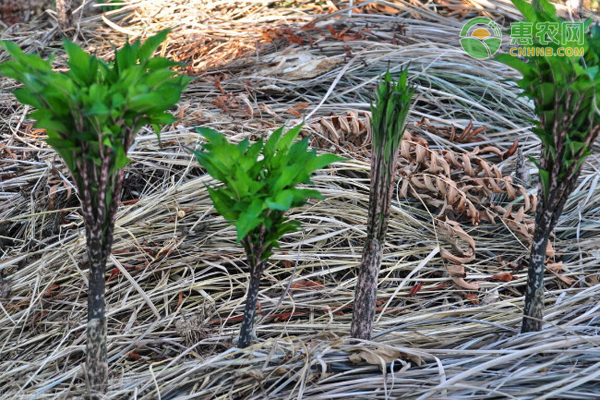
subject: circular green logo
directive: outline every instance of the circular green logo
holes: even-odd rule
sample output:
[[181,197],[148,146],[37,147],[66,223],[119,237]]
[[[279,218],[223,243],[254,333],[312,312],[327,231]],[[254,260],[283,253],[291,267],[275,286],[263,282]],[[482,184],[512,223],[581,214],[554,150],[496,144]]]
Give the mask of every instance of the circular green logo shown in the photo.
[[471,56],[478,59],[483,59],[491,57],[498,51],[501,45],[501,31],[499,26],[493,21],[487,18],[481,17],[477,17],[466,23],[462,29],[460,35],[460,42],[464,51]]

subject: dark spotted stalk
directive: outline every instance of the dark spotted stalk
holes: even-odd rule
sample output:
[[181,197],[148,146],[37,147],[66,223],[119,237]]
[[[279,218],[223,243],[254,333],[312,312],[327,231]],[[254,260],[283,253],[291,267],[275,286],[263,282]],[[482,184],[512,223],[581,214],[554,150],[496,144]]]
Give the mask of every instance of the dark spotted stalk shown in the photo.
[[251,266],[250,271],[250,277],[245,306],[243,319],[238,340],[238,346],[241,348],[247,347],[251,344],[252,336],[253,324],[256,311],[257,300],[262,272],[266,263],[267,262],[263,261],[254,266]]
[[355,302],[351,327],[351,337],[369,340],[372,334],[376,304],[378,277],[382,258],[394,185],[394,179],[398,155],[397,151],[387,162],[384,155],[384,148],[374,148],[371,160],[371,169],[372,173],[370,186],[369,207],[367,225],[367,238],[363,251],[359,274],[355,291]]
[[378,279],[383,251],[382,243],[377,239],[368,238],[363,250],[362,258],[359,275],[355,291],[355,298],[352,323],[351,326],[351,336],[367,340],[371,339],[374,321]]
[[378,87],[376,105],[371,107],[372,113],[371,124],[373,135],[373,147],[371,159],[371,175],[366,242],[363,251],[359,274],[355,290],[355,300],[351,328],[351,337],[367,340],[371,338],[373,328],[376,303],[378,278],[383,252],[390,211],[399,147],[404,133],[405,123],[414,90],[408,83],[408,77],[407,70],[402,70],[398,82],[393,82],[388,72]]
[[[539,198],[535,218],[535,225],[530,255],[523,321],[521,331],[524,333],[534,331],[540,331],[543,323],[544,297],[544,287],[543,282],[546,263],[546,256],[549,237],[556,225],[570,194],[574,188],[581,170],[576,168],[576,163],[567,169],[566,178],[560,179],[561,163],[550,164],[547,160],[542,160],[540,167],[549,169],[550,187],[546,195],[541,181],[538,187]],[[558,145],[556,149],[559,156],[564,156],[564,145]],[[566,135],[566,131],[561,134],[557,135],[559,143]]]
[[331,154],[317,155],[315,150],[308,150],[308,137],[296,142],[302,126],[297,126],[284,133],[283,127],[274,131],[265,143],[262,139],[252,144],[247,139],[235,145],[231,143],[219,132],[206,128],[197,129],[209,142],[202,145],[205,151],[192,150],[201,165],[205,167],[209,175],[223,183],[223,185],[208,188],[209,194],[217,211],[227,219],[229,223],[236,226],[237,242],[242,244],[245,251],[250,274],[250,278],[238,344],[242,348],[247,347],[251,344],[254,319],[261,276],[273,248],[277,248],[279,239],[286,234],[297,230],[300,225],[299,221],[290,221],[285,215],[291,208],[303,206],[310,198],[323,198],[317,190],[296,188],[297,183],[310,184],[310,177],[313,172],[342,158]]
[[[81,174],[76,180],[82,205],[82,212],[86,227],[86,240],[89,262],[88,319],[86,349],[86,373],[90,388],[89,399],[99,398],[107,389],[108,376],[107,345],[106,341],[107,329],[105,313],[105,278],[106,263],[111,251],[114,227],[123,180],[123,169],[109,175],[114,163],[109,153],[102,151],[101,155],[102,159],[100,167],[90,160],[82,159],[76,161],[77,167]],[[127,129],[124,145],[128,148],[133,134]]]
[[[164,59],[152,58],[152,54],[166,38],[169,31],[165,30],[150,38],[142,45],[140,41],[125,45],[115,53],[114,62],[108,63],[89,54],[72,42],[65,40],[64,46],[68,56],[69,71],[65,73],[55,72],[49,62],[34,55],[25,54],[15,43],[0,41],[0,46],[15,59],[0,64],[0,74],[17,80],[25,85],[14,92],[20,101],[37,109],[30,116],[37,120],[36,126],[46,129],[48,143],[60,154],[75,180],[81,202],[83,219],[85,223],[89,265],[88,311],[86,374],[89,391],[86,397],[99,400],[107,392],[108,380],[105,304],[105,275],[106,263],[111,251],[114,227],[123,178],[123,169],[130,161],[127,154],[137,131],[144,125],[152,125],[159,136],[161,125],[174,122],[176,118],[167,111],[174,106],[190,79],[171,70],[180,64]],[[69,16],[66,1],[56,1],[62,25]]]
[[[592,146],[600,131],[600,115],[598,111],[598,99],[600,95],[600,76],[597,72],[600,65],[600,26],[591,26],[591,20],[582,22],[580,35],[574,35],[562,25],[564,21],[557,16],[554,6],[546,0],[534,0],[530,3],[522,0],[512,0],[513,4],[518,8],[532,27],[532,43],[524,46],[527,54],[525,61],[504,53],[495,58],[522,73],[522,78],[516,83],[533,102],[538,121],[534,121],[532,131],[541,140],[541,153],[539,158],[530,158],[539,169],[538,203],[529,265],[522,332],[540,331],[543,321],[544,295],[544,277],[548,239],[558,220],[569,197],[576,185],[583,163],[588,155],[592,154]],[[557,54],[558,43],[566,48],[573,48],[574,56],[539,55],[538,48],[544,48]],[[558,26],[557,35],[548,40],[548,32],[543,30],[547,24]]]
[[[251,344],[253,327],[261,276],[267,261],[262,259],[264,255],[270,253],[272,246],[265,247],[265,240],[267,236],[267,231],[265,225],[261,224],[246,236],[241,242],[245,250],[247,259],[249,266],[250,277],[245,306],[243,319],[238,340],[238,346],[241,348],[247,347]],[[281,213],[268,211],[265,216],[273,218],[275,222],[279,220],[284,216]]]

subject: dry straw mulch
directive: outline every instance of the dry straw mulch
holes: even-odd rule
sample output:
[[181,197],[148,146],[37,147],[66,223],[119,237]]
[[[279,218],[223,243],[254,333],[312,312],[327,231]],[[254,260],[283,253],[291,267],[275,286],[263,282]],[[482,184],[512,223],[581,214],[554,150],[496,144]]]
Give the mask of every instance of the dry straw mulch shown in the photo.
[[[197,76],[176,111],[181,121],[162,133],[162,148],[149,129],[140,133],[132,149],[107,277],[107,297],[111,399],[256,399],[413,398],[417,399],[500,398],[523,399],[595,399],[600,385],[600,277],[598,269],[600,216],[597,155],[590,157],[556,230],[546,277],[546,324],[542,333],[519,335],[531,221],[537,176],[527,157],[538,155],[538,141],[530,132],[531,107],[508,80],[515,72],[493,61],[477,61],[464,54],[456,39],[464,20],[478,15],[492,17],[505,27],[519,15],[508,2],[479,0],[311,2],[177,0],[167,1],[126,1],[120,10],[80,19],[68,35],[100,55],[110,57],[110,46],[170,27],[175,30],[161,52],[189,64],[188,72]],[[86,316],[86,260],[83,222],[68,171],[26,117],[26,112],[7,92],[15,83],[1,79],[0,106],[0,398],[7,399],[72,399],[85,391],[83,368]],[[287,236],[266,270],[260,291],[255,346],[242,350],[235,347],[248,279],[242,249],[235,244],[235,230],[215,214],[204,187],[212,183],[185,149],[202,140],[192,127],[203,124],[225,132],[234,140],[264,136],[281,124],[297,124],[304,118],[314,146],[342,154],[349,159],[323,171],[313,180],[326,198],[291,214],[302,223],[302,232]],[[408,65],[418,89],[408,129],[380,278],[374,340],[355,343],[348,339],[355,283],[366,228],[369,170],[368,109],[378,75]],[[57,67],[63,67],[56,24],[50,19],[9,28],[0,35],[42,54],[57,50]]]

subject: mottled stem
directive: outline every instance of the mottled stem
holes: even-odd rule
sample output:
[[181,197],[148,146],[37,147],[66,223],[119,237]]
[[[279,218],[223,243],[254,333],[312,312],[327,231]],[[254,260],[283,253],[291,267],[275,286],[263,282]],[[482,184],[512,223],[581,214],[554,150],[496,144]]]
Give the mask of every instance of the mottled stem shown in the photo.
[[107,348],[106,343],[107,327],[105,318],[94,318],[88,321],[87,328],[87,336],[86,349],[87,353],[86,370],[90,390],[86,399],[93,400],[102,399],[107,390],[108,365],[107,358]]
[[355,300],[351,326],[351,336],[360,339],[371,339],[376,303],[378,276],[380,268],[387,227],[394,184],[395,167],[397,163],[398,151],[387,156],[383,153],[386,147],[382,146],[374,150],[371,161],[371,175],[368,218],[367,223],[367,239],[363,251],[361,264],[355,292]]
[[262,262],[250,269],[250,278],[243,319],[240,331],[238,345],[241,349],[249,346],[251,342],[253,326],[256,309],[257,300],[259,289],[259,285],[263,269],[265,262]]
[[540,217],[536,218],[536,222],[531,250],[528,274],[524,313],[522,327],[522,333],[534,331],[540,331],[543,323],[544,299],[544,286],[543,284],[546,260],[545,262],[548,239],[551,229],[550,225],[551,221],[551,213],[540,210],[536,216],[540,214]]
[[546,254],[549,236],[556,225],[569,195],[572,191],[579,172],[575,172],[566,180],[552,179],[548,199],[543,194],[543,187],[539,185],[538,193],[542,194],[539,198],[538,206],[536,211],[535,224],[529,264],[523,321],[521,331],[523,333],[534,331],[540,331],[543,323],[544,297],[544,287],[543,283],[546,260]]
[[[78,183],[86,227],[86,241],[90,265],[89,272],[88,305],[88,320],[86,350],[86,373],[89,386],[89,392],[87,398],[93,400],[104,398],[108,385],[107,338],[107,329],[105,313],[105,279],[106,263],[111,251],[114,227],[118,205],[118,198],[122,186],[123,170],[109,176],[110,162],[107,155],[100,169],[100,179],[92,180],[90,177],[97,173],[94,165],[80,164],[81,179]],[[92,189],[91,182],[98,182],[99,188],[95,193]],[[110,194],[110,201],[107,201],[107,194]]]
[[351,336],[359,339],[370,340],[372,333],[374,322],[378,278],[382,257],[383,249],[382,242],[376,239],[367,239],[364,249],[358,280],[356,286],[354,307],[351,328]]
[[102,227],[88,227],[88,253],[90,261],[88,302],[88,318],[86,352],[86,371],[90,386],[90,399],[96,399],[106,392],[107,388],[108,370],[106,337],[107,333],[105,313],[105,270],[107,255],[104,251],[101,238]]

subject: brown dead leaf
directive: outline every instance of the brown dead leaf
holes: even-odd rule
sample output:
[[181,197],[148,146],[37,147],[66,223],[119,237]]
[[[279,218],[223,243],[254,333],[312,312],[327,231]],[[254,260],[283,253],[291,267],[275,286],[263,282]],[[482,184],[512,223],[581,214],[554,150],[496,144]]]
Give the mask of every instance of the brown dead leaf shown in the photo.
[[465,293],[463,292],[461,293],[464,298],[468,300],[473,304],[475,305],[479,305],[480,304],[478,295],[469,293]]
[[293,116],[297,118],[301,118],[302,116],[303,115],[299,112],[297,111],[304,109],[308,107],[308,103],[299,103],[292,107],[287,109],[286,112]]
[[12,152],[11,151],[6,145],[2,144],[0,144],[0,150],[2,150],[7,153],[8,156],[13,159],[17,159],[18,157]]
[[514,154],[518,147],[519,142],[518,141],[516,138],[515,140],[510,148],[504,153],[502,158],[505,159],[506,159]]
[[569,278],[563,275],[559,274],[557,276],[558,280],[559,279],[563,282],[569,286],[572,286],[576,281],[575,279]]
[[418,366],[422,366],[422,358],[415,354],[406,353],[393,348],[387,348],[379,347],[372,350],[370,349],[366,349],[358,353],[355,353],[350,356],[350,361],[356,364],[360,363],[364,361],[370,364],[379,366],[383,369],[394,360],[400,359],[409,361]]
[[569,278],[559,273],[563,270],[563,264],[561,260],[560,262],[552,263],[548,263],[546,266],[547,269],[556,274],[556,277],[569,286],[572,286],[576,281],[575,279]]
[[319,281],[315,281],[307,279],[297,280],[292,283],[290,287],[290,293],[292,294],[297,291],[321,290],[326,289],[323,283]]
[[479,290],[479,283],[467,283],[464,279],[467,275],[465,271],[463,266],[459,265],[450,265],[445,267],[454,283],[458,286],[465,289],[470,290]]
[[452,279],[456,285],[457,285],[462,288],[469,290],[478,290],[479,288],[479,284],[477,283],[469,283],[467,282],[462,278],[453,277]]
[[495,275],[489,278],[491,280],[498,280],[506,282],[511,282],[511,281],[516,279],[516,277],[509,273],[500,273],[502,274]]
[[263,103],[261,103],[258,108],[263,111],[264,111],[269,115],[272,117],[273,117],[278,120],[280,120],[283,118],[277,114],[272,108],[267,105]]
[[546,266],[549,270],[555,273],[559,273],[563,268],[563,263],[561,260],[560,262],[552,263],[548,263]]
[[222,95],[225,95],[226,93],[222,87],[221,82],[221,80],[226,78],[226,75],[222,74],[218,74],[214,76],[214,83],[215,87],[219,90]]
[[446,266],[447,273],[452,277],[462,277],[462,278],[466,277],[466,274],[462,265],[450,265]]
[[[549,258],[554,258],[555,254],[555,251],[550,241],[547,242],[546,257]],[[533,229],[532,230],[533,232]]]
[[61,288],[58,284],[51,284],[46,290],[43,295],[43,297],[52,297],[59,293]]
[[304,43],[304,42],[302,38],[294,34],[294,33],[295,32],[290,29],[284,29],[283,31],[284,37],[288,42],[290,44],[297,44],[303,47]]
[[409,292],[408,297],[411,297],[415,295],[422,289],[423,283],[419,282],[412,287],[411,288]]
[[447,250],[443,248],[440,249],[440,254],[442,259],[453,263],[460,264],[464,264],[469,262],[475,259],[475,255],[470,255],[466,257],[459,257],[454,255]]

